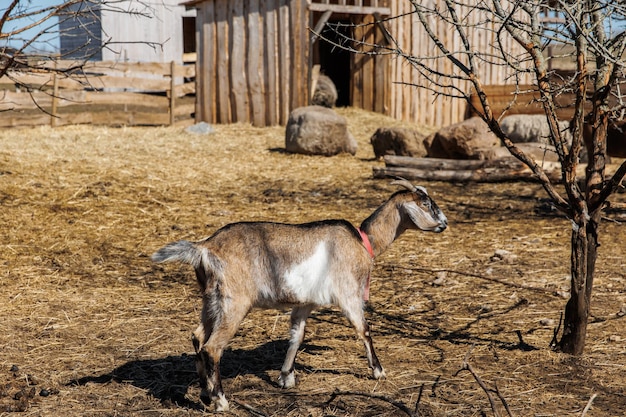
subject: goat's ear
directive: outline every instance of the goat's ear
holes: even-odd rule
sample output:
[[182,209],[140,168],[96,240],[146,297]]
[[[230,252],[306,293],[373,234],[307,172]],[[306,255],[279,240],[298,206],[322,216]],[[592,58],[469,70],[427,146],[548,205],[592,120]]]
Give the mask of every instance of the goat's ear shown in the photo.
[[412,222],[412,223],[421,228],[422,224],[431,223],[427,215],[422,208],[419,207],[417,203],[413,201],[410,201],[403,204],[403,207],[406,213]]
[[430,205],[430,199],[427,199],[427,201],[423,201],[426,206],[422,207],[417,202],[413,201],[405,202],[402,206],[404,211],[416,228],[427,231],[437,230],[441,225],[441,220],[438,216],[432,209]]

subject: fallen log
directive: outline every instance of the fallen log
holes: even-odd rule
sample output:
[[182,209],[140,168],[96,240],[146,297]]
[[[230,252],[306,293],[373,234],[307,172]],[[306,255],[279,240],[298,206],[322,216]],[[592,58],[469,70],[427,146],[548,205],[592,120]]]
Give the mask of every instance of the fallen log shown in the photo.
[[[430,180],[460,182],[495,182],[518,181],[537,181],[536,177],[526,165],[512,156],[489,160],[460,160],[433,158],[419,158],[403,156],[388,155],[384,157],[385,168],[377,167],[373,168],[375,178],[384,178],[398,176],[411,180]],[[554,182],[559,182],[561,178],[561,167],[559,162],[543,161],[541,165],[549,179]],[[577,175],[584,178],[585,165],[578,165],[577,170]],[[608,168],[606,172],[614,172]]]
[[524,164],[512,156],[490,160],[466,160],[435,158],[422,158],[406,156],[384,155],[384,161],[387,167],[401,167],[423,169],[452,170],[467,169],[473,170],[474,169],[489,168],[506,167],[515,168],[522,167]]
[[[437,169],[433,170],[407,167],[374,167],[374,178],[402,177],[411,180],[427,180],[457,182],[495,182],[518,181],[536,181],[537,179],[530,169],[526,167],[512,168],[504,168],[492,167],[473,169]],[[545,172],[552,181],[558,181],[560,177],[560,173],[552,172]]]

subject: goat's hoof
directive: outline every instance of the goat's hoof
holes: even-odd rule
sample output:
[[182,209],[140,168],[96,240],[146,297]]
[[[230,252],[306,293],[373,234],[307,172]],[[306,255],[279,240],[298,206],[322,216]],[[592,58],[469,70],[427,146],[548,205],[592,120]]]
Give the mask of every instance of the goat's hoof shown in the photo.
[[211,403],[211,397],[207,391],[206,390],[202,390],[200,394],[200,399],[202,403],[203,403],[205,407],[209,407]]
[[377,369],[379,368],[373,370],[373,378],[377,380],[386,378],[386,374],[383,368],[381,367],[381,368]]
[[290,372],[289,374],[285,374],[281,372],[278,381],[279,386],[286,389],[294,387],[296,384],[295,372]]
[[212,399],[215,404],[215,411],[218,412],[224,412],[229,411],[229,404],[225,397],[226,396],[222,393],[221,393],[217,396],[212,398]]

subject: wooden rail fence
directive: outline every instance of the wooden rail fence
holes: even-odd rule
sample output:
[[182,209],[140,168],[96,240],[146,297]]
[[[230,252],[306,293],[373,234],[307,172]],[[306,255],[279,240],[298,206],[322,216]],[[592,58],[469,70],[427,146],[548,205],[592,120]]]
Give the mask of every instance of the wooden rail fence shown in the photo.
[[195,110],[195,64],[157,63],[132,63],[107,61],[91,62],[81,65],[72,61],[61,61],[54,63],[56,71],[23,72],[15,69],[0,79],[0,127],[19,127],[43,125],[59,126],[71,124],[128,125],[170,125],[181,119],[190,119]]

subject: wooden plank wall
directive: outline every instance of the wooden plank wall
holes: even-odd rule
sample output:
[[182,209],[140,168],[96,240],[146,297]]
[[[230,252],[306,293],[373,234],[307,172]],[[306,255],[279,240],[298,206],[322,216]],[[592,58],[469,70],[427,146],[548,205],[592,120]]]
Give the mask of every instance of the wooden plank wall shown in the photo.
[[354,37],[358,42],[362,42],[363,46],[357,48],[364,54],[352,54],[352,76],[351,101],[353,106],[385,114],[389,114],[391,103],[389,76],[389,55],[383,54],[375,54],[382,49],[372,45],[383,45],[385,41],[383,33],[374,23],[377,19],[372,15],[359,15],[355,22]]
[[193,6],[197,8],[198,58],[198,79],[196,120],[211,123],[250,123],[256,126],[286,124],[290,110],[307,104],[309,99],[308,86],[308,69],[307,0],[215,0],[201,2]]
[[[184,43],[183,34],[183,16],[194,16],[193,11],[187,10],[180,4],[181,0],[162,0],[146,2],[126,0],[111,2],[101,7],[101,20],[104,31],[103,38],[113,42],[102,50],[102,60],[106,61],[113,60],[128,59],[139,62],[167,62],[174,61],[182,65],[181,52]],[[125,9],[131,10],[136,13],[124,13]]]
[[[537,87],[532,85],[521,85],[517,87],[514,85],[485,85],[484,90],[489,98],[493,113],[498,118],[506,108],[507,114],[545,114]],[[555,98],[556,112],[558,117],[562,120],[571,120],[574,115],[574,106],[576,99],[575,93],[564,93]],[[476,94],[472,94],[471,99],[473,105],[480,108],[480,104],[479,99]],[[469,116],[475,115],[469,109]]]
[[[181,65],[173,63],[133,63],[104,61],[87,63],[79,70],[70,70],[78,67],[80,63],[69,61],[57,61],[56,70],[66,70],[65,75],[43,72],[13,72],[0,79],[0,127],[15,127],[45,125],[58,126],[72,124],[141,125],[169,125],[177,118],[190,118],[194,110],[193,104],[176,105],[176,99],[195,93],[195,84],[192,80],[195,76],[195,65]],[[19,85],[29,86],[30,92]]]
[[[428,89],[429,85],[424,76],[407,59],[396,57],[391,60],[391,109],[387,114],[395,118],[433,126],[443,126],[465,120],[467,112],[467,106],[464,100],[435,95]],[[403,0],[391,2],[391,16],[403,16],[388,21],[389,31],[398,43],[398,47],[404,52],[415,57],[431,57],[437,54],[434,46],[413,10],[411,2]],[[484,85],[503,85],[510,81],[510,74],[504,66],[480,65],[479,76]],[[485,36],[486,31],[468,31],[474,50],[489,51],[495,43],[494,35]],[[449,50],[458,51],[461,47],[459,38],[445,25],[432,26],[439,37],[448,44]],[[434,70],[446,74],[454,74],[459,72],[447,59],[440,58],[422,61]],[[469,13],[465,16],[468,26],[484,18],[478,13]],[[513,54],[522,49],[511,40],[504,39],[506,49]],[[469,83],[456,81],[452,84],[463,91],[471,91]],[[445,10],[444,0],[424,0],[438,5],[440,9]],[[521,78],[520,84],[529,84],[529,78]]]

